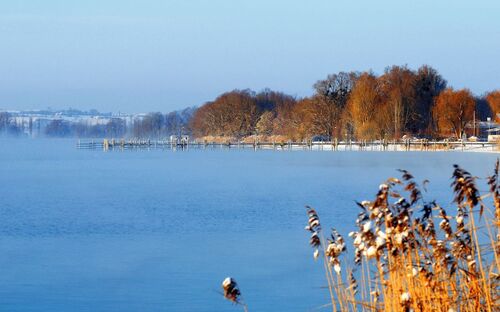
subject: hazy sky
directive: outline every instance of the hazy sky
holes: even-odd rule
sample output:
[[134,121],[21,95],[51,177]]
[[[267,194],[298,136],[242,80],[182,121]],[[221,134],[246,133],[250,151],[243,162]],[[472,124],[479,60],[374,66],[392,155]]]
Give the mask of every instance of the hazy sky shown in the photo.
[[167,111],[204,103],[227,90],[249,88],[257,90],[267,87],[299,96],[311,95],[313,83],[331,72],[372,69],[379,74],[389,64],[407,64],[413,68],[425,63],[434,67],[456,88],[467,86],[477,94],[500,87],[500,1],[496,0],[414,0],[343,1],[337,0],[253,0],[249,1],[227,0],[90,0],[74,1],[62,0],[0,1],[0,109],[48,108],[94,108],[104,111],[140,112],[145,111]]

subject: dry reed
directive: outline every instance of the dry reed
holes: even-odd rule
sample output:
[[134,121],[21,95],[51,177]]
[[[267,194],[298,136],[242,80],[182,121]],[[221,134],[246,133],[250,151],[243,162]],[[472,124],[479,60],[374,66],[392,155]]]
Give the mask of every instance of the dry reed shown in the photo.
[[[452,216],[441,206],[434,201],[425,201],[421,190],[425,191],[429,181],[425,180],[420,188],[412,174],[405,170],[400,170],[402,179],[392,178],[381,184],[374,200],[357,202],[360,211],[356,220],[356,230],[349,233],[354,249],[354,259],[346,259],[347,246],[343,237],[334,229],[325,237],[317,211],[306,205],[308,223],[305,229],[310,232],[310,245],[314,248],[313,256],[315,260],[322,259],[333,311],[443,311],[447,312],[460,311],[500,311],[500,190],[499,161],[497,160],[493,174],[487,178],[488,192],[481,195],[476,185],[476,178],[455,164],[452,179],[456,214]],[[226,278],[223,283],[224,297],[247,310],[247,306],[241,301],[241,293],[234,279]]]
[[225,298],[233,303],[242,307],[244,311],[247,311],[247,306],[243,301],[241,296],[241,292],[237,283],[233,278],[229,277],[226,277],[222,283],[223,294],[224,298]]
[[[348,234],[353,240],[354,261],[346,261],[344,254],[346,246],[341,235],[334,230],[325,240],[317,211],[307,205],[308,223],[305,229],[311,232],[310,244],[314,249],[314,258],[323,260],[333,311],[500,311],[500,268],[499,261],[500,239],[499,235],[500,203],[499,161],[495,165],[494,174],[488,178],[489,192],[481,196],[476,185],[476,178],[455,164],[452,179],[456,213],[453,218],[437,202],[425,202],[421,189],[409,171],[401,170],[401,179],[391,178],[381,185],[374,200],[357,203],[360,209],[356,224],[357,230]],[[490,211],[486,201],[493,203],[494,209]],[[421,187],[424,191],[428,181],[424,181]],[[348,262],[354,263],[354,268],[349,268]]]

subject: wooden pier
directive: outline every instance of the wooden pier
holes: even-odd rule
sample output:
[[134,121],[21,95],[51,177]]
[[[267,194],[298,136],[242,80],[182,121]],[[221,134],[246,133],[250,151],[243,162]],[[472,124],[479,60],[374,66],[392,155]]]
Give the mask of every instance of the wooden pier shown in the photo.
[[175,150],[179,149],[183,150],[188,149],[244,149],[293,150],[359,151],[500,151],[499,144],[492,142],[471,142],[449,141],[410,140],[394,141],[387,140],[375,141],[341,141],[335,140],[331,142],[254,142],[250,143],[246,142],[227,142],[223,143],[207,142],[173,142],[169,140],[133,139],[102,139],[98,140],[77,140],[76,149],[87,149],[94,150],[98,149],[105,150],[152,149],[171,149]]

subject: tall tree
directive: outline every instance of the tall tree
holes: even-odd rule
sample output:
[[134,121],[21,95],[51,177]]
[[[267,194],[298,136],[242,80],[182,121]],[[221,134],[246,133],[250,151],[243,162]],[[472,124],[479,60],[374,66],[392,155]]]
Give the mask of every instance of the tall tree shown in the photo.
[[405,66],[393,66],[386,69],[385,73],[380,77],[387,95],[387,104],[391,112],[391,116],[393,127],[392,135],[396,138],[400,138],[404,133],[412,130],[410,126],[417,118],[415,95],[415,90],[416,78],[415,73]]
[[341,73],[329,75],[326,79],[318,81],[314,84],[315,94],[312,99],[312,112],[313,116],[312,120],[314,129],[319,135],[325,135],[331,138],[335,136],[340,136],[342,127],[342,120],[343,112],[346,106],[352,89],[357,78],[357,74],[353,73],[339,72]]
[[[277,92],[271,92],[270,95],[266,97],[267,101],[271,104],[267,107],[273,107],[273,111],[275,115],[273,122],[273,134],[289,136],[293,130],[294,126],[294,109],[297,103],[296,99],[292,96]],[[257,101],[259,106],[262,106],[262,92],[257,95]]]
[[0,134],[16,135],[20,135],[22,132],[22,125],[18,125],[15,121],[16,120],[12,117],[10,113],[6,112],[0,112]]
[[486,99],[488,103],[492,113],[493,113],[495,118],[491,118],[494,119],[498,120],[500,119],[498,116],[500,113],[500,90],[496,90],[487,94]]
[[356,138],[361,139],[372,139],[384,137],[384,124],[381,119],[381,115],[385,113],[384,109],[385,101],[384,94],[379,81],[373,73],[366,72],[361,74],[355,85],[349,98],[348,109],[349,119],[353,127]]
[[275,118],[274,116],[274,112],[270,111],[265,111],[260,117],[256,125],[256,133],[259,135],[263,135],[268,136],[272,134],[273,130],[273,122]]
[[280,109],[287,108],[291,108],[296,102],[295,98],[289,95],[266,88],[260,92],[255,95],[256,103],[258,107],[261,112],[266,111],[276,111]]
[[414,132],[423,133],[429,133],[432,128],[432,108],[435,102],[435,98],[444,90],[446,89],[447,83],[445,79],[433,68],[427,65],[423,65],[418,70],[416,74],[415,88],[416,96],[416,108],[417,118],[411,128]]
[[111,119],[105,126],[105,135],[109,137],[117,138],[122,137],[126,134],[126,121],[120,118],[111,118]]
[[7,112],[0,112],[0,132],[5,132],[9,128],[10,122],[10,114]]
[[57,119],[53,120],[47,125],[45,129],[45,133],[47,136],[56,137],[66,137],[70,135],[71,134],[71,130],[70,123],[67,121],[60,119]]
[[233,136],[238,137],[242,137],[253,133],[259,116],[259,111],[256,104],[255,95],[251,90],[235,90],[234,91],[222,94],[213,102],[209,102],[195,112],[193,118],[192,127],[196,134],[201,135]]
[[318,133],[314,130],[313,121],[314,116],[313,113],[313,100],[310,98],[305,98],[298,101],[291,111],[290,118],[286,124],[285,130],[283,134],[287,136],[290,139],[297,141],[302,141],[310,139],[313,135]]
[[457,138],[461,138],[465,133],[466,125],[472,121],[475,108],[475,99],[469,90],[465,89],[455,91],[449,87],[441,93],[436,99],[436,103],[433,110],[433,117],[437,125],[439,133],[444,136],[452,134]]

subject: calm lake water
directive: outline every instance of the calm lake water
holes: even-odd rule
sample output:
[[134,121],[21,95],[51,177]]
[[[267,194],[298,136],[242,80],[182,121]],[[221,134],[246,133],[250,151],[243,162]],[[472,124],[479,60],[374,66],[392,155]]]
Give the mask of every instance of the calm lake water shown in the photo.
[[305,230],[306,220],[304,205],[308,203],[317,209],[325,228],[335,226],[343,235],[352,230],[358,209],[353,200],[372,199],[382,181],[397,174],[396,168],[408,168],[419,180],[430,179],[428,199],[436,199],[446,208],[452,196],[449,186],[453,163],[457,163],[478,176],[485,177],[491,173],[497,154],[449,152],[368,152],[201,150],[177,151],[163,150],[112,152],[75,150],[75,140],[16,140],[2,139],[0,145],[0,311],[237,311],[241,309],[222,299],[219,285],[227,275],[237,280],[251,311],[308,311],[329,302],[321,263],[314,263]]

